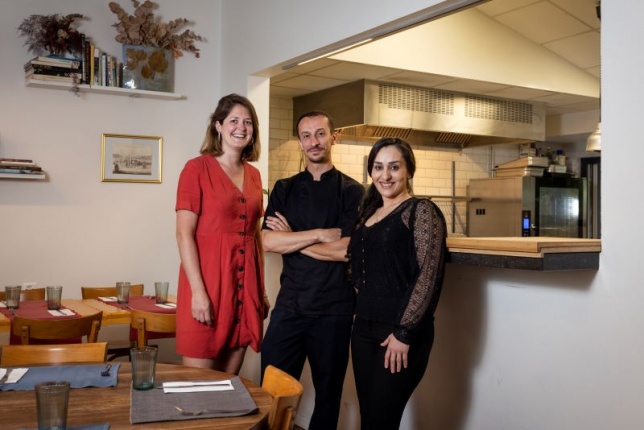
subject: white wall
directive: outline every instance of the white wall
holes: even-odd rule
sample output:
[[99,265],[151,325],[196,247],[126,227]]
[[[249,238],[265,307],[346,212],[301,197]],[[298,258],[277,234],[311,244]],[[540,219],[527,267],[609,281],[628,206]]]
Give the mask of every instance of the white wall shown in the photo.
[[[449,266],[444,293],[437,314],[437,335],[429,370],[405,415],[403,429],[479,430],[640,429],[644,420],[641,404],[643,387],[644,337],[639,332],[644,323],[642,308],[644,291],[639,284],[639,249],[643,233],[636,227],[641,203],[635,194],[640,178],[639,158],[634,150],[641,139],[639,100],[642,96],[641,75],[644,56],[631,46],[644,36],[638,19],[644,12],[644,4],[631,0],[604,2],[602,9],[602,81],[603,175],[602,250],[600,270],[547,273]],[[373,7],[370,1],[332,2],[312,11],[302,2],[282,0],[277,4],[255,5],[249,13],[244,2],[224,3],[225,28],[248,27],[252,36],[239,46],[233,32],[224,31],[224,44],[244,52],[243,59],[224,49],[223,85],[244,86],[243,76],[258,72],[410,12],[438,1],[405,4],[388,2],[385,10]],[[350,395],[344,408],[356,411]],[[341,20],[351,17],[351,24]]]
[[[176,61],[175,91],[186,96],[186,100],[166,101],[95,94],[82,94],[79,98],[66,91],[25,87],[22,67],[33,55],[28,53],[16,31],[22,20],[32,14],[81,13],[87,17],[80,28],[90,36],[99,47],[114,55],[120,55],[121,45],[114,41],[116,16],[110,12],[106,1],[42,0],[0,0],[0,98],[0,157],[33,158],[48,173],[47,181],[0,180],[0,236],[5,244],[0,250],[0,278],[3,286],[33,280],[40,285],[55,284],[64,285],[64,297],[80,297],[80,285],[112,285],[119,280],[145,283],[147,293],[152,293],[154,280],[170,280],[171,292],[176,292],[179,262],[174,233],[176,183],[181,169],[188,159],[197,156],[209,116],[220,96],[219,43],[220,2],[190,0],[190,8],[169,0],[161,0],[158,14],[167,20],[182,17],[194,20],[193,30],[208,40],[198,44],[202,58],[186,55]],[[119,133],[163,137],[163,184],[115,183],[100,183],[101,133]],[[128,11],[133,10],[130,0],[121,0],[120,4]]]

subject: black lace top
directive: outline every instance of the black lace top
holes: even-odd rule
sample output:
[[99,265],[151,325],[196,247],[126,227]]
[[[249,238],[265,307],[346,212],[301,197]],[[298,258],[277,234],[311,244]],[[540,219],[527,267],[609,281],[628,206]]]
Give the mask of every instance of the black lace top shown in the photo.
[[379,222],[368,227],[363,224],[358,225],[352,234],[349,247],[351,261],[350,274],[352,282],[358,293],[357,300],[356,315],[364,319],[391,324],[395,327],[394,336],[403,343],[409,343],[411,334],[426,317],[432,317],[437,307],[443,280],[446,249],[446,222],[440,210],[432,201],[411,197]]

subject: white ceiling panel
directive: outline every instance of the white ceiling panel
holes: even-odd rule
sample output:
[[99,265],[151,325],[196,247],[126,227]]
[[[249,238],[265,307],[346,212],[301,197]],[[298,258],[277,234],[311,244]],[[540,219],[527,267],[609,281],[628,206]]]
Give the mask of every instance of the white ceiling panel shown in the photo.
[[[360,79],[369,79],[427,88],[432,88],[520,100],[533,100],[545,102],[547,114],[578,112],[599,109],[599,100],[539,89],[461,79],[456,77],[427,72],[397,69],[389,67],[373,66],[323,58],[301,66],[297,66],[271,79],[271,94],[286,97],[294,97]],[[527,39],[560,57],[597,78],[600,74],[600,23],[595,10],[596,0],[492,0],[475,8],[501,25],[514,30],[518,38]]]

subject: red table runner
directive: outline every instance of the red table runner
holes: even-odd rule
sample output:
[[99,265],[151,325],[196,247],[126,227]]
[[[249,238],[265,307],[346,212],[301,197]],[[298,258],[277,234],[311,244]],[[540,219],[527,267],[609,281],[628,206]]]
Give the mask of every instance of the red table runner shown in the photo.
[[[137,310],[149,312],[168,314],[176,314],[176,308],[165,308],[157,306],[155,296],[129,296],[129,303],[119,303],[115,301],[100,300],[105,303],[125,310]],[[173,334],[162,333],[147,331],[147,339],[153,339],[172,338],[176,336]],[[137,330],[132,328],[130,331],[130,341],[137,341]]]
[[[35,300],[31,301],[21,301],[19,309],[7,309],[6,307],[0,308],[0,312],[10,320],[10,344],[21,344],[21,337],[14,335],[12,326],[14,316],[33,319],[44,320],[53,320],[76,319],[81,317],[76,313],[73,315],[53,315],[48,312],[47,305],[47,301],[43,300]],[[73,338],[75,339],[63,339],[52,342],[34,340],[33,343],[78,343],[80,339]],[[68,309],[61,305],[61,309]]]

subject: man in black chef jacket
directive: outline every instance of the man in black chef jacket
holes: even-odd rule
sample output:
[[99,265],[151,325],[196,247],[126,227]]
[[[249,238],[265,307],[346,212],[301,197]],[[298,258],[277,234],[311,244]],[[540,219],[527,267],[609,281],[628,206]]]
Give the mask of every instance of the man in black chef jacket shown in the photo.
[[329,430],[337,427],[342,389],[348,358],[355,294],[345,277],[347,245],[364,192],[364,186],[334,168],[331,158],[331,151],[336,139],[332,119],[324,112],[312,111],[300,115],[297,125],[300,146],[307,159],[306,169],[292,177],[278,181],[271,193],[262,230],[263,250],[281,254],[283,259],[281,286],[262,346],[261,359],[263,376],[266,366],[272,365],[299,379],[308,357],[316,396],[314,411],[308,429],[313,430]]

